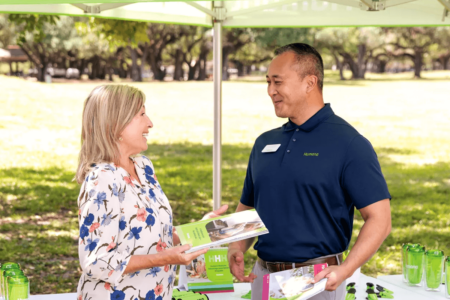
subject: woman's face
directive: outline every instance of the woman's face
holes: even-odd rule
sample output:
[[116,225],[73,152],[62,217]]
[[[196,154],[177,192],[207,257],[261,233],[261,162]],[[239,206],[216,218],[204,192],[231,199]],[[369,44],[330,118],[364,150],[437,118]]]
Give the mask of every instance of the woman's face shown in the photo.
[[122,155],[134,155],[146,150],[148,149],[147,141],[147,137],[149,130],[154,125],[146,114],[144,105],[139,112],[134,117],[130,123],[126,127],[121,134],[122,140],[120,143],[120,148]]

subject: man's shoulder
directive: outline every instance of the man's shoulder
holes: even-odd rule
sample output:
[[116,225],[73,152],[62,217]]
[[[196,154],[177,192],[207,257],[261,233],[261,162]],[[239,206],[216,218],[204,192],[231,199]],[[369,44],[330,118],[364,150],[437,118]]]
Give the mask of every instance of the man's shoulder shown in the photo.
[[273,138],[274,137],[280,136],[280,135],[283,131],[283,127],[281,126],[282,127],[278,127],[265,132],[259,135],[256,140],[255,143],[269,139]]
[[356,136],[360,135],[360,134],[352,125],[342,118],[336,115],[332,115],[331,117],[327,119],[324,123],[326,127],[333,131],[334,134],[338,134],[344,136],[346,136],[350,138],[354,138]]

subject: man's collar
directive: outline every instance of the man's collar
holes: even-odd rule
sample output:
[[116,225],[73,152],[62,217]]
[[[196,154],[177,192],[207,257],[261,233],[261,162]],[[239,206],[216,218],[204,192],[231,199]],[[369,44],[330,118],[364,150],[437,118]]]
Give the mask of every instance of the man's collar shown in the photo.
[[329,103],[326,103],[324,107],[322,108],[315,114],[311,117],[304,123],[302,125],[298,125],[294,123],[290,120],[286,123],[283,126],[283,130],[286,131],[291,131],[298,128],[299,129],[306,132],[310,132],[311,131],[321,123],[326,120],[331,116],[335,114],[334,113]]

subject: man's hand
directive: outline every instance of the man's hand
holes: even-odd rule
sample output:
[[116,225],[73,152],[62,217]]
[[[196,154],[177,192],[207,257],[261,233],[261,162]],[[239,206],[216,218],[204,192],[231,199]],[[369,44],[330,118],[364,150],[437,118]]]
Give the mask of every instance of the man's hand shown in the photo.
[[328,278],[327,284],[326,285],[325,290],[329,291],[333,291],[337,289],[351,274],[348,274],[348,270],[343,266],[341,265],[339,266],[330,266],[326,268],[315,276],[314,281],[315,282],[317,282],[324,278]]
[[222,214],[225,213],[228,208],[228,205],[223,205],[218,209],[214,211],[208,213],[200,220],[204,220],[212,218],[218,217]]
[[254,282],[252,281],[258,277],[254,274],[250,272],[249,276],[245,276],[244,269],[244,256],[243,252],[238,249],[234,248],[229,248],[228,253],[228,260],[231,273],[240,281],[243,282]]

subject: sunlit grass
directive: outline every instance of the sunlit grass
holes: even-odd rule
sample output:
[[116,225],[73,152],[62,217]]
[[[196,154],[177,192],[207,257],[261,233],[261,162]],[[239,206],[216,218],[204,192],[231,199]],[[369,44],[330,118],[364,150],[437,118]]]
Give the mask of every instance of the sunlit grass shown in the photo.
[[[8,260],[21,262],[31,279],[31,293],[75,292],[80,270],[77,255],[77,238],[78,232],[76,200],[80,188],[72,180],[76,166],[79,143],[81,111],[84,99],[98,83],[56,84],[49,85],[0,76],[0,262]],[[339,81],[336,73],[327,73],[324,93],[325,101],[330,102],[334,111],[353,125],[372,142],[376,150],[392,196],[393,229],[391,234],[374,257],[362,269],[363,273],[373,276],[400,273],[400,247],[403,242],[419,242],[429,247],[442,249],[446,254],[450,253],[450,129],[450,72],[424,72],[425,80],[411,80],[409,74],[369,74],[366,81]],[[211,82],[133,83],[147,95],[147,111],[155,126],[150,132],[148,156],[152,159],[159,179],[172,204],[175,224],[180,224],[200,219],[212,206],[212,193],[213,87]],[[252,143],[259,134],[282,124],[286,121],[276,118],[263,81],[225,82],[223,93],[223,202],[230,205],[230,212],[234,210],[239,200]],[[257,256],[253,250],[246,255],[246,267],[248,272]],[[355,222],[353,243],[363,223],[357,212]]]

